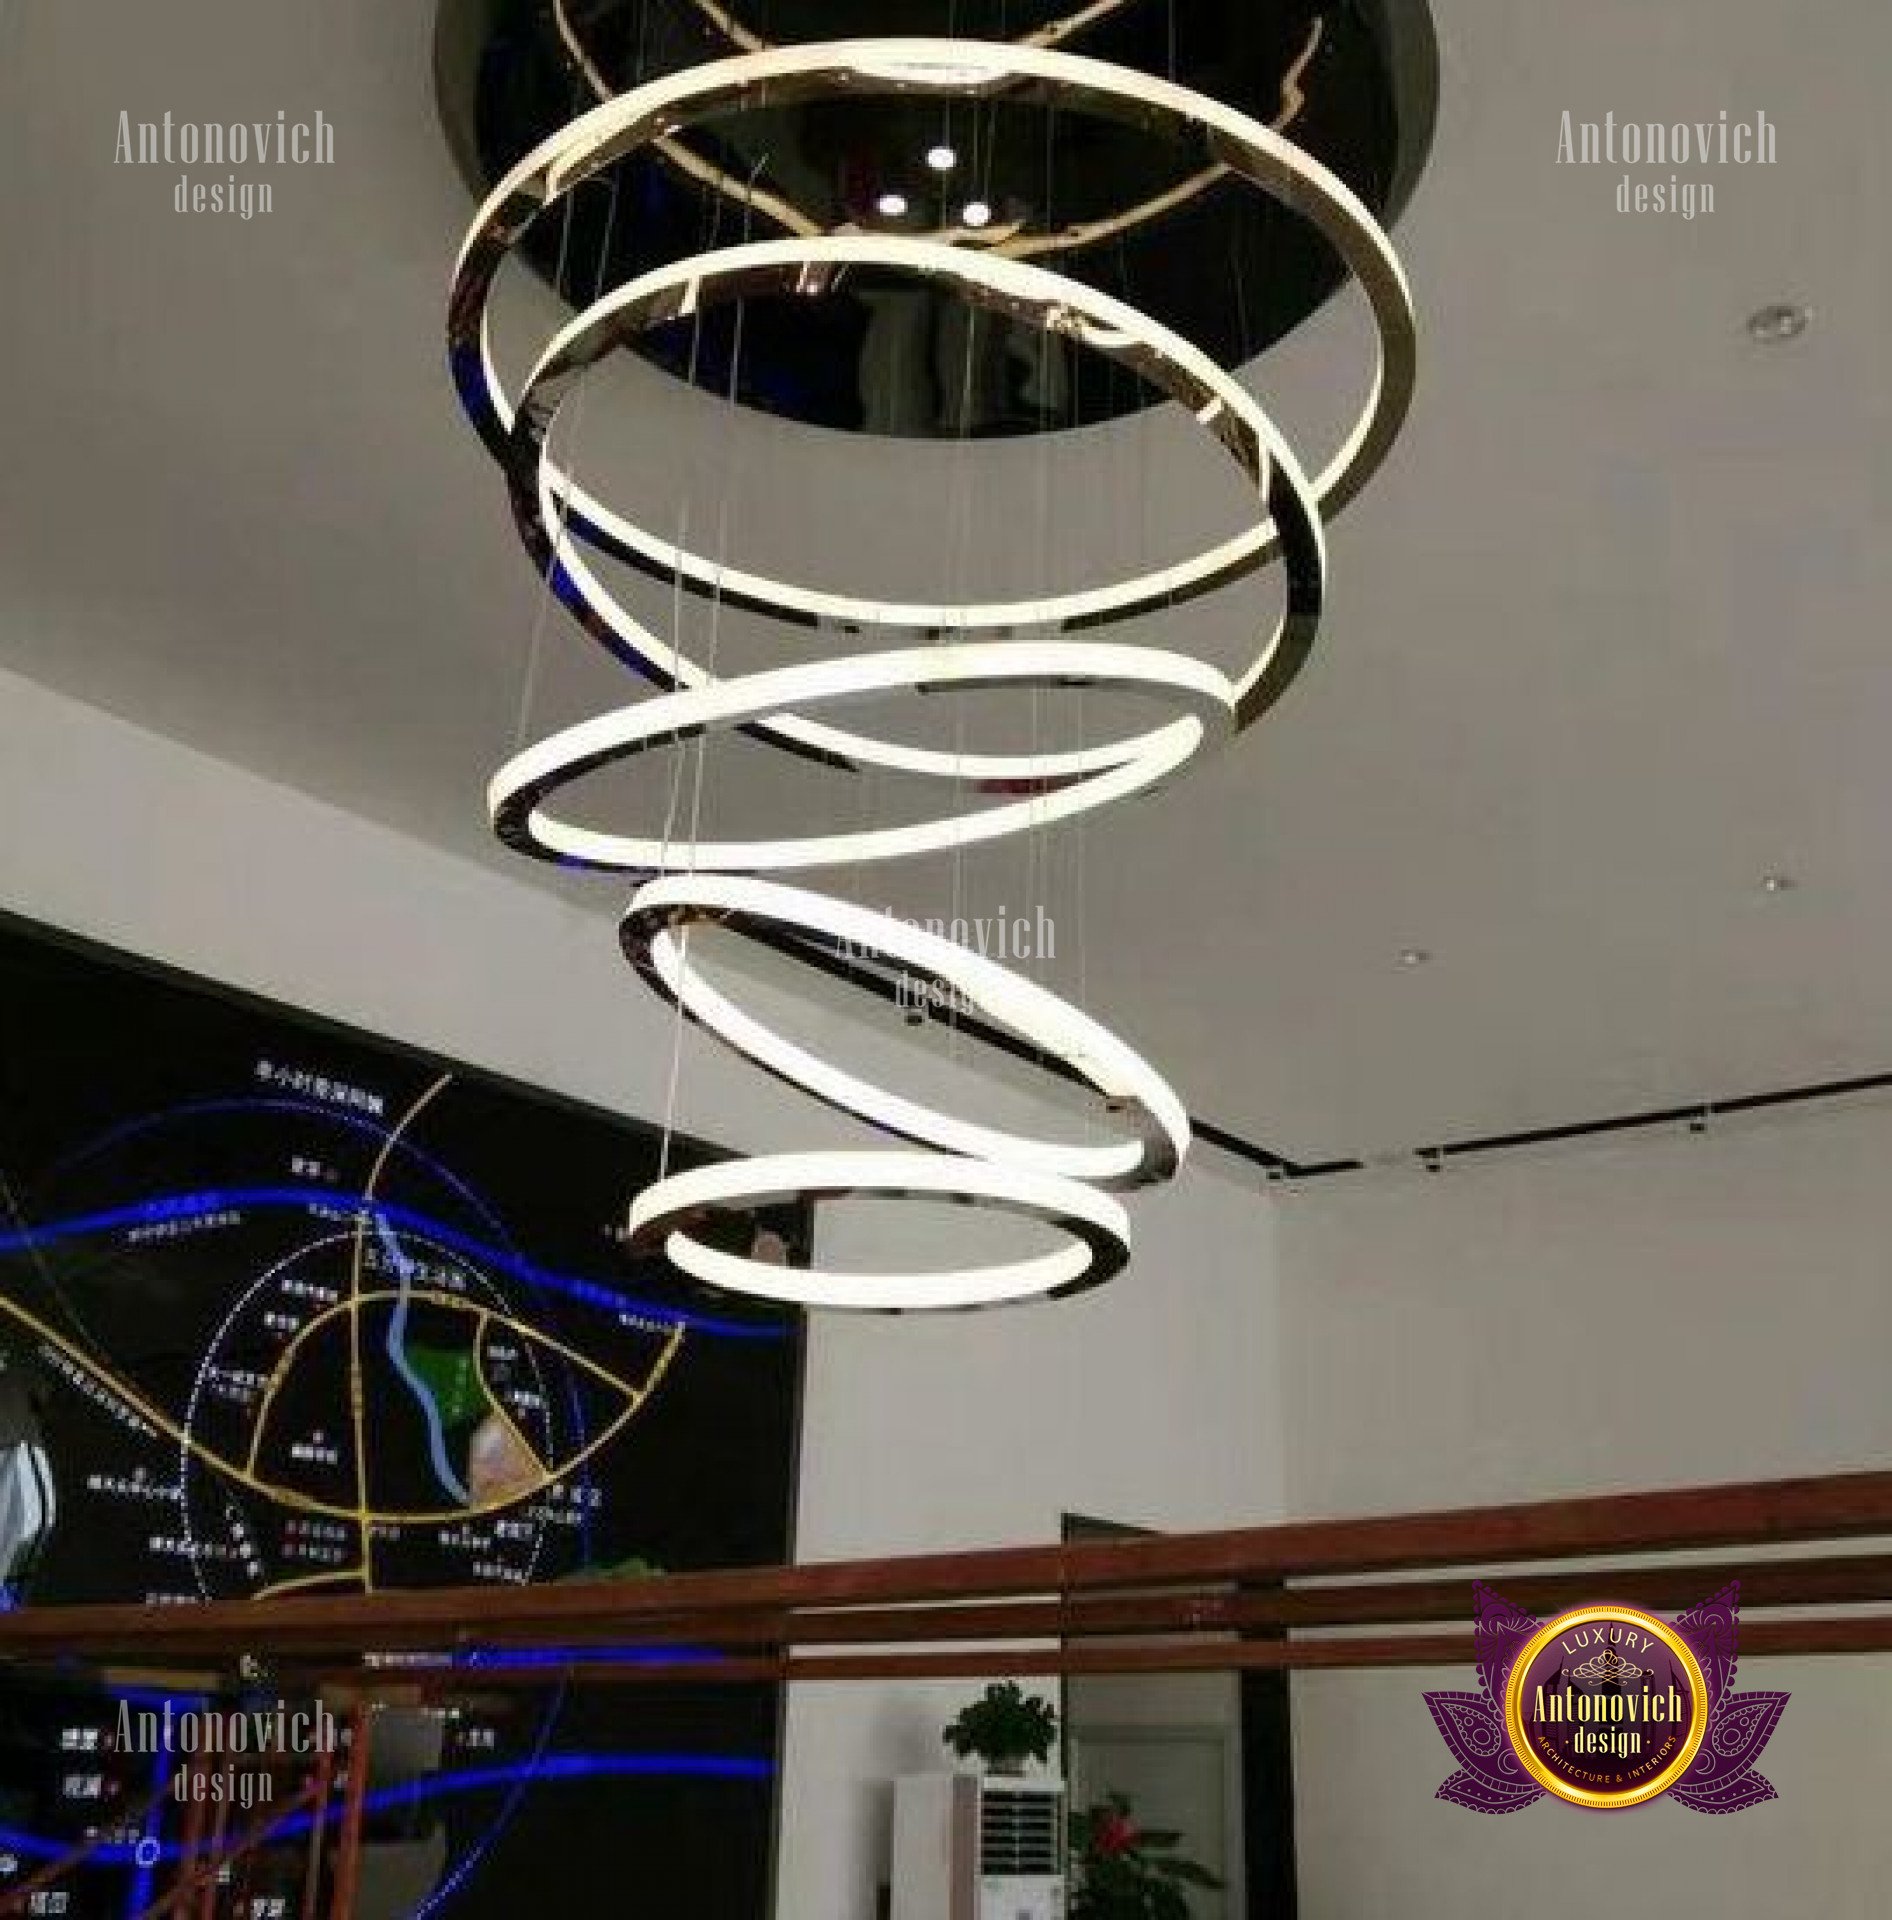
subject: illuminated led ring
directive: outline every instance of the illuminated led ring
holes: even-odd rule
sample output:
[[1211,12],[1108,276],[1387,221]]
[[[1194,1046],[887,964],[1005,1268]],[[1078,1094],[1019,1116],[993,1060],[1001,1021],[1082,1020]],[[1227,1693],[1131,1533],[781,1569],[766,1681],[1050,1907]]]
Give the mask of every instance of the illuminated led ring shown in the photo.
[[[492,284],[509,249],[542,210],[642,145],[734,107],[842,94],[1023,98],[1163,126],[1316,224],[1361,283],[1378,325],[1378,356],[1364,408],[1313,485],[1323,512],[1336,512],[1360,490],[1394,441],[1411,399],[1415,356],[1410,294],[1395,254],[1367,208],[1343,182],[1284,137],[1206,95],[1099,61],[1048,49],[962,41],[889,39],[782,48],[719,61],[650,83],[589,113],[543,143],[506,175],[480,212],[457,265],[449,317],[450,364],[464,407],[491,451],[505,460],[515,412],[492,363],[487,317]],[[829,619],[860,625],[951,631],[1091,626],[1175,603],[1240,578],[1281,552],[1278,529],[1263,524],[1181,563],[1102,587],[1004,603],[900,603],[836,595],[732,568],[679,548],[617,516],[581,488],[567,483],[560,493],[561,514],[581,538],[618,558],[728,603],[813,624]],[[1247,726],[1279,696],[1287,680],[1266,659],[1252,664],[1237,683],[1239,723]]]
[[[620,926],[621,939],[631,963],[655,990],[750,1061],[827,1104],[905,1139],[952,1153],[1122,1189],[1168,1179],[1186,1154],[1191,1130],[1181,1101],[1153,1067],[1101,1024],[1021,974],[923,928],[815,893],[742,876],[678,875],[650,881],[636,893]],[[844,952],[872,954],[919,972],[960,995],[985,1018],[1026,1040],[1040,1056],[1060,1061],[1126,1119],[1133,1138],[1102,1144],[1063,1145],[977,1125],[887,1092],[818,1058],[737,1007],[694,968],[679,929],[704,920],[766,944],[781,945],[780,928],[810,933]]]
[[[862,1150],[780,1154],[715,1164],[662,1180],[640,1193],[630,1209],[632,1245],[661,1243],[667,1256],[687,1274],[716,1287],[800,1306],[887,1311],[971,1309],[1074,1294],[1105,1283],[1121,1270],[1128,1260],[1128,1220],[1120,1203],[1082,1182],[993,1163],[920,1152]],[[929,1198],[991,1206],[1043,1222],[1067,1235],[1067,1244],[1025,1259],[948,1271],[841,1272],[789,1269],[766,1261],[723,1252],[691,1236],[689,1226],[703,1216],[721,1213],[748,1217],[771,1204],[828,1197]]]
[[[692,258],[647,272],[576,316],[548,345],[524,386],[507,460],[517,524],[534,561],[581,623],[616,653],[668,669],[661,677],[686,687],[710,684],[710,674],[639,624],[594,574],[561,523],[557,501],[572,485],[548,451],[554,421],[593,364],[629,335],[692,314],[708,302],[766,291],[817,294],[850,267],[892,267],[951,284],[978,304],[1082,341],[1151,381],[1201,421],[1260,492],[1268,520],[1280,530],[1286,587],[1283,609],[1258,651],[1249,682],[1285,685],[1309,653],[1319,626],[1325,589],[1325,552],[1317,507],[1291,450],[1253,397],[1207,355],[1121,301],[1041,268],[924,241],[879,235],[754,243]],[[939,751],[842,732],[798,717],[771,717],[761,730],[792,736],[825,758],[970,783],[1022,779],[1060,783],[1120,765],[1153,745],[1149,734],[1068,751],[1013,755]]]
[[[659,696],[575,725],[524,751],[502,767],[489,786],[489,807],[497,835],[520,851],[567,865],[648,874],[679,870],[763,872],[885,860],[969,846],[1050,825],[1153,787],[1209,741],[1227,737],[1234,718],[1228,682],[1217,670],[1186,656],[1151,649],[1075,641],[952,643],[801,664]],[[718,841],[609,832],[560,820],[546,812],[546,802],[562,788],[597,769],[771,713],[847,703],[891,691],[973,690],[1019,685],[1083,687],[1162,696],[1185,709],[1151,735],[1139,755],[1077,782],[984,808],[917,823],[761,841]]]
[[[957,848],[1063,820],[1149,788],[1269,707],[1300,669],[1319,623],[1325,563],[1320,513],[1346,503],[1385,455],[1410,401],[1414,360],[1410,304],[1398,261],[1362,203],[1281,136],[1200,94],[1070,54],[969,42],[898,40],[770,50],[665,78],[585,116],[512,170],[483,209],[458,263],[449,322],[451,368],[469,416],[506,471],[522,539],[568,609],[620,659],[671,691],[568,729],[512,758],[488,792],[497,831],[515,848],[566,864],[661,875],[639,889],[621,931],[628,957],[681,1011],[777,1077],[884,1131],[937,1150],[780,1154],[678,1174],[638,1196],[631,1233],[707,1283],[788,1303],[884,1310],[963,1308],[1072,1292],[1108,1280],[1128,1259],[1127,1216],[1108,1192],[1170,1175],[1188,1147],[1188,1119],[1170,1087],[1129,1047],[1049,991],[938,935],[750,875]],[[549,439],[561,405],[599,356],[638,331],[759,290],[822,294],[837,276],[861,267],[917,273],[973,302],[1116,358],[1189,409],[1257,489],[1261,517],[1244,533],[1177,565],[1072,593],[1007,603],[939,605],[857,600],[746,573],[678,549],[611,513],[553,458]],[[1364,410],[1312,487],[1267,415],[1234,377],[1184,339],[1110,296],[1010,257],[892,235],[809,235],[702,255],[643,274],[562,326],[512,401],[492,368],[487,307],[500,262],[536,216],[625,155],[734,107],[861,93],[1023,99],[1161,126],[1316,223],[1361,281],[1379,326],[1379,357]],[[828,1064],[736,1006],[690,966],[687,928],[710,918],[767,945],[852,947],[925,972],[1098,1092],[1124,1121],[1103,1144],[1028,1138],[927,1107]],[[560,791],[600,768],[733,727],[820,759],[954,779],[951,807],[913,824],[720,843],[603,831],[553,815]],[[1009,1211],[1053,1226],[1064,1243],[1037,1256],[940,1272],[806,1273],[721,1251],[696,1232],[705,1218],[823,1195],[924,1196]],[[808,715],[882,693],[1010,687],[1122,690],[1168,703],[1170,715],[1145,731],[1073,752],[962,755],[844,732]],[[938,635],[937,644],[799,664],[722,682],[638,625],[589,567],[589,547],[730,603],[816,625],[824,619]],[[1237,679],[1173,651],[1048,636],[1166,607],[1279,559],[1284,562],[1285,612]],[[997,782],[1016,796],[991,805],[965,794]]]

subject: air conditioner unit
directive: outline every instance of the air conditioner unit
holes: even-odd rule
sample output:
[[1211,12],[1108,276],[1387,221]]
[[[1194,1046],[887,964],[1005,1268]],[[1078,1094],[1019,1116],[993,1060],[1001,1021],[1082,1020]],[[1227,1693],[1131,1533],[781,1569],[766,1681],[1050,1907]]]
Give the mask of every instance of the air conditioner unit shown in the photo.
[[895,1782],[891,1920],[1066,1920],[1066,1800],[1063,1782],[1050,1778],[940,1773],[902,1777]]

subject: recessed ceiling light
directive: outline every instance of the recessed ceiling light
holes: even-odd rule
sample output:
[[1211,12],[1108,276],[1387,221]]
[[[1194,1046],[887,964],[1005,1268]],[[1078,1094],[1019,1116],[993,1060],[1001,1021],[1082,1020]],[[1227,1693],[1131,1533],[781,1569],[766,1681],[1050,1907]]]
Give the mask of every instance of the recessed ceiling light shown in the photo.
[[1798,884],[1794,876],[1785,872],[1776,871],[1765,874],[1761,880],[1761,890],[1767,895],[1780,895],[1793,891]]
[[1398,957],[1400,966],[1408,968],[1416,968],[1428,964],[1432,958],[1430,950],[1414,946],[1402,949]]
[[1798,338],[1807,328],[1811,316],[1809,307],[1799,303],[1777,302],[1758,307],[1747,319],[1747,332],[1756,343],[1766,345],[1782,344]]
[[892,191],[881,193],[876,202],[876,210],[884,217],[891,219],[901,218],[908,212],[909,202],[903,194]]
[[993,217],[993,212],[990,204],[982,200],[974,200],[967,203],[962,212],[962,218],[966,228],[981,229],[989,225]]
[[955,148],[942,142],[929,148],[925,156],[927,166],[937,172],[943,173],[952,170],[957,163],[958,157]]

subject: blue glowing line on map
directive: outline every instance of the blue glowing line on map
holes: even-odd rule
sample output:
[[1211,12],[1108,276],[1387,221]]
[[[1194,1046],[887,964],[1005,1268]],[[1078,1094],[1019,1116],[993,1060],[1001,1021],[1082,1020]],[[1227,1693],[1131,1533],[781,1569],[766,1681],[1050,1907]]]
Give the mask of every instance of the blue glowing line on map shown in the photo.
[[577,1483],[581,1499],[579,1509],[580,1531],[578,1546],[581,1565],[589,1567],[593,1562],[594,1520],[589,1495],[594,1484],[590,1462],[584,1455],[589,1435],[574,1368],[566,1364],[562,1376],[574,1438],[574,1447],[581,1460]]
[[109,1698],[131,1705],[160,1709],[167,1706],[188,1711],[203,1707],[211,1696],[201,1691],[183,1692],[132,1686],[113,1686],[106,1689]]
[[[530,1787],[531,1768],[545,1757],[558,1725],[568,1687],[562,1678],[552,1692],[536,1729],[526,1770],[512,1783],[494,1818],[484,1825],[469,1849],[454,1863],[435,1889],[417,1906],[410,1920],[427,1920],[458,1893],[486,1859],[513,1820]],[[568,1364],[562,1369],[575,1444],[581,1453],[589,1437],[573,1369]],[[580,1554],[582,1564],[591,1565],[594,1519],[588,1500],[580,1504]],[[593,1485],[589,1462],[579,1470],[578,1485],[583,1490]]]
[[[372,1790],[363,1799],[365,1814],[395,1810],[450,1796],[486,1791],[522,1782],[532,1785],[597,1778],[683,1779],[758,1782],[774,1778],[774,1763],[767,1758],[736,1755],[642,1753],[569,1754],[548,1754],[533,1762],[448,1772]],[[57,1859],[69,1851],[73,1843],[0,1827],[0,1844],[28,1858]],[[312,1811],[298,1811],[277,1821],[256,1840],[257,1847],[295,1840],[315,1825]],[[89,1857],[89,1864],[112,1866],[134,1865],[138,1842],[101,1844]],[[169,1862],[194,1856],[177,1842],[159,1846],[155,1858]],[[331,1788],[331,1798],[341,1796],[342,1785]],[[144,1857],[153,1857],[147,1841]]]
[[410,1920],[424,1920],[456,1895],[483,1862],[511,1824],[531,1786],[537,1767],[543,1763],[558,1720],[564,1689],[549,1703],[537,1731],[530,1759],[520,1765],[494,1818],[485,1825],[474,1843],[416,1909]]
[[710,1336],[751,1341],[777,1342],[790,1338],[790,1328],[781,1323],[734,1321],[674,1308],[619,1291],[582,1277],[555,1272],[393,1201],[338,1194],[326,1188],[285,1186],[214,1189],[171,1195],[0,1234],[0,1255],[31,1251],[63,1241],[84,1238],[136,1226],[201,1219],[222,1211],[272,1208],[310,1212],[326,1220],[347,1223],[381,1219],[398,1229],[430,1238],[475,1263],[503,1273],[521,1283],[611,1314],[634,1313],[653,1322]]
[[242,1112],[288,1113],[317,1118],[363,1134],[378,1145],[389,1145],[436,1176],[481,1217],[494,1233],[511,1245],[511,1240],[493,1207],[458,1174],[409,1140],[391,1133],[385,1124],[312,1101],[261,1097],[192,1102],[119,1124],[52,1166],[47,1177],[53,1179],[121,1142],[177,1120]]
[[407,1354],[406,1342],[412,1290],[414,1264],[407,1256],[384,1215],[377,1215],[375,1223],[382,1247],[399,1277],[397,1302],[388,1322],[384,1343],[389,1360],[420,1405],[428,1432],[430,1457],[438,1481],[448,1496],[464,1505],[473,1505],[472,1496],[448,1457],[446,1428],[438,1400]]
[[567,1667],[577,1665],[686,1666],[717,1664],[728,1657],[707,1648],[646,1643],[619,1647],[580,1645],[575,1646],[466,1650],[454,1656],[454,1664],[466,1668],[501,1671]]
[[[0,1255],[152,1222],[190,1223],[241,1206],[298,1210],[359,1231],[371,1221],[402,1279],[399,1354],[389,1354],[412,1388],[417,1381],[404,1366],[407,1292],[414,1270],[394,1236],[394,1224],[534,1287],[620,1318],[626,1314],[714,1336],[766,1342],[792,1337],[786,1328],[691,1313],[535,1265],[517,1251],[517,1243],[492,1205],[454,1170],[376,1120],[313,1101],[273,1097],[195,1101],[121,1123],[56,1163],[52,1174],[66,1173],[124,1142],[178,1121],[235,1114],[281,1114],[330,1124],[396,1150],[459,1199],[504,1247],[495,1248],[409,1207],[313,1187],[230,1188],[160,1196],[137,1204],[0,1235]],[[547,1752],[568,1682],[548,1670],[557,1687],[527,1758],[505,1766],[440,1776],[370,1794],[367,1808],[407,1806],[448,1794],[503,1791],[504,1799],[469,1851],[415,1910],[412,1920],[424,1920],[457,1894],[498,1841],[524,1798],[538,1783],[594,1776],[767,1779],[774,1762],[697,1756],[553,1755]],[[553,1669],[576,1661],[660,1665],[706,1664],[728,1656],[699,1649],[643,1646],[619,1648],[524,1649],[472,1655],[467,1664],[493,1669]],[[93,1855],[100,1863],[134,1867],[130,1913],[148,1906],[158,1864],[186,1857],[184,1848],[161,1841],[161,1812],[149,1833]],[[0,1842],[27,1856],[59,1857],[71,1843],[0,1829]],[[203,1696],[116,1687],[111,1696],[149,1705],[201,1706]],[[588,1426],[574,1375],[566,1368],[563,1380],[574,1429],[582,1438]],[[311,1830],[311,1815],[281,1819],[266,1837],[273,1843]],[[581,1510],[581,1557],[589,1564],[595,1518],[587,1503]],[[176,1764],[167,1756],[160,1759],[159,1793]],[[435,1465],[451,1474],[436,1433]],[[423,1395],[432,1432],[439,1403]],[[594,1484],[588,1462],[579,1472],[580,1485]],[[0,1587],[0,1608],[16,1599]]]
[[167,1748],[158,1754],[155,1773],[153,1802],[150,1820],[155,1847],[142,1849],[135,1843],[132,1850],[135,1867],[126,1905],[127,1920],[135,1920],[149,1908],[156,1896],[156,1857],[162,1850],[161,1831],[166,1794],[175,1770],[175,1757]]

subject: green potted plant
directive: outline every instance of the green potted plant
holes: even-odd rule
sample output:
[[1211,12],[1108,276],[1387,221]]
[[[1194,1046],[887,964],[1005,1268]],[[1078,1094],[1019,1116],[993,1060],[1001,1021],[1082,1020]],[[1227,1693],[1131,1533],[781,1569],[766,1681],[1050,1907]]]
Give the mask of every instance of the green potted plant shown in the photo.
[[1070,1816],[1071,1880],[1070,1920],[1190,1920],[1187,1888],[1217,1889],[1223,1883],[1200,1864],[1177,1855],[1178,1833],[1139,1827],[1133,1819],[1130,1801],[1116,1793],[1086,1810]]
[[979,1757],[992,1773],[1021,1774],[1029,1761],[1045,1762],[1053,1751],[1059,1726],[1055,1710],[1041,1697],[1026,1694],[1015,1681],[990,1684],[980,1698],[967,1706],[942,1732],[943,1743],[961,1758]]

